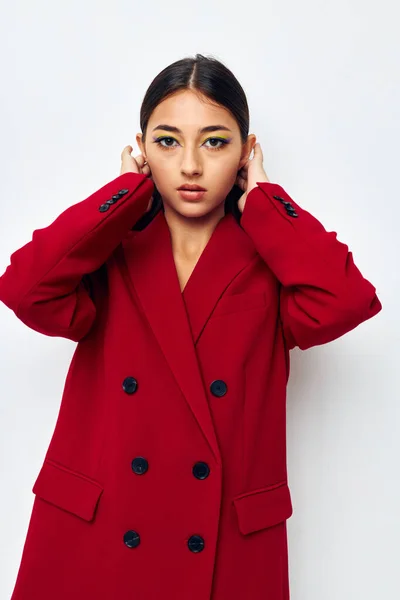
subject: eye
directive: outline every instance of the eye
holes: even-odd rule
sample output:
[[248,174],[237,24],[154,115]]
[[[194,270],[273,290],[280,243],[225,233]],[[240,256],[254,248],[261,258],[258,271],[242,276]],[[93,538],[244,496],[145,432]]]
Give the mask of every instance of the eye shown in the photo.
[[174,138],[170,137],[160,137],[155,140],[155,143],[165,148],[165,147],[169,148],[174,146],[168,144],[166,145],[160,143],[166,140],[171,141],[173,142],[176,141]]
[[216,150],[220,149],[225,145],[229,143],[229,141],[225,139],[221,138],[208,138],[205,143],[208,142],[215,142],[220,143],[219,147],[214,145],[208,147]]
[[[230,140],[229,139],[213,137],[214,138],[209,138],[203,143],[204,145],[208,142],[213,142],[213,144],[209,146],[205,146],[209,149],[214,150],[218,150],[222,149],[225,145],[229,144]],[[162,148],[167,149],[175,148],[176,146],[172,142],[177,142],[178,143],[176,139],[171,137],[164,136],[154,139],[154,142]],[[215,141],[218,145],[215,145]],[[161,142],[166,142],[164,143]]]

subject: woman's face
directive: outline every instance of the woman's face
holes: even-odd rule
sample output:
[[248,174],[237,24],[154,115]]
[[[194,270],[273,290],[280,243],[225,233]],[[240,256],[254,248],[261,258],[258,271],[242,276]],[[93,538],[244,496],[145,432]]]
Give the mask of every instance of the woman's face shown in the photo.
[[[142,134],[137,134],[136,139],[141,152],[150,166],[152,179],[161,195],[166,210],[170,209],[186,217],[201,217],[213,211],[220,211],[223,217],[223,203],[236,180],[238,170],[245,164],[256,141],[255,135],[249,135],[246,143],[242,144],[239,127],[236,121],[227,109],[218,105],[213,105],[209,99],[192,90],[181,90],[160,103],[153,112],[148,122],[145,145],[142,141]],[[183,199],[177,189],[184,184],[196,184],[207,189],[200,200]],[[205,127],[215,127],[215,130],[201,131]]]

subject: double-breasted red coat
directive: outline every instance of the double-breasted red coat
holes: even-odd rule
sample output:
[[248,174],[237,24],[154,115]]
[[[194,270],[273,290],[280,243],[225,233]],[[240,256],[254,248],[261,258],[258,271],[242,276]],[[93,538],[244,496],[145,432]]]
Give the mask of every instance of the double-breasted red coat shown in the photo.
[[67,209],[49,226],[34,231],[31,241],[11,255],[10,264],[0,279],[0,298],[29,327],[47,336],[59,336],[78,342],[67,375],[60,410],[48,450],[33,487],[34,503],[12,600],[210,600],[289,600],[289,583],[286,520],[293,514],[286,459],[286,388],[289,372],[289,351],[296,346],[304,349],[336,339],[382,310],[375,288],[359,271],[347,246],[308,212],[302,209],[279,184],[261,182],[250,192],[239,224],[230,212],[219,221],[182,293],[175,268],[169,229],[162,209],[142,231],[131,229],[144,212],[155,187],[147,176],[127,172]]

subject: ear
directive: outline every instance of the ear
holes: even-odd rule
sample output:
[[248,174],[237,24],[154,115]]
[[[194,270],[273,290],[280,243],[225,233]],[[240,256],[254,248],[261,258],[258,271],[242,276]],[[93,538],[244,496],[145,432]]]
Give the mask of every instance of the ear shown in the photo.
[[253,134],[249,134],[247,140],[243,145],[239,164],[238,169],[239,170],[244,166],[249,159],[251,153],[256,143],[256,136]]
[[142,133],[137,133],[136,138],[136,142],[139,148],[142,155],[144,156],[145,160],[147,160],[147,158],[145,152],[145,146],[142,141],[143,135]]

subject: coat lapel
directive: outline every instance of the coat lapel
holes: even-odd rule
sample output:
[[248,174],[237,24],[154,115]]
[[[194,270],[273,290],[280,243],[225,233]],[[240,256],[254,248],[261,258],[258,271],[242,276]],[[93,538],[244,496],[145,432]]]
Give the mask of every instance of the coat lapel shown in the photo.
[[255,249],[249,238],[236,222],[232,214],[228,213],[218,224],[212,235],[183,291],[183,295],[191,328],[193,343],[196,345],[218,301],[234,278],[245,268],[256,254]]
[[160,211],[146,228],[135,233],[124,246],[125,257],[131,281],[154,334],[182,392],[201,428],[219,464],[221,460],[220,453],[196,352],[195,346],[218,300],[234,277],[246,266],[255,254],[255,250],[246,234],[235,221],[231,214],[227,214],[218,223],[208,243],[200,257],[188,281],[182,294],[173,256],[170,232],[163,211]]

